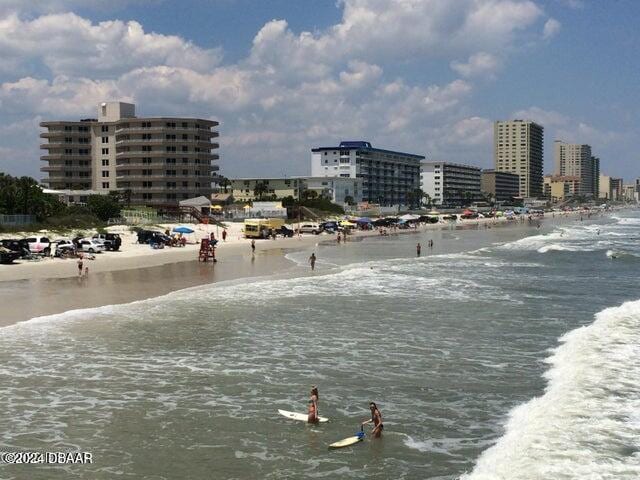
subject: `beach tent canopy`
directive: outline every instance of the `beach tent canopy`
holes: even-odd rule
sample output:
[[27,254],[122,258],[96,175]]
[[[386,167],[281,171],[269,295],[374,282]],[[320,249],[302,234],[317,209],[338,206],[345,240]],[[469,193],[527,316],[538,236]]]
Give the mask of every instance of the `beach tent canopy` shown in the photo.
[[364,224],[373,223],[373,222],[370,218],[366,217],[360,217],[362,218],[358,218],[354,221],[357,223],[362,223]]
[[203,196],[192,198],[180,201],[179,204],[181,206],[204,207],[211,207],[211,202],[207,197]]
[[349,221],[344,220],[346,221],[340,221],[340,225],[344,227],[354,227],[358,225]]
[[184,226],[181,226],[173,228],[173,232],[187,234],[194,233],[194,230]]
[[223,207],[220,205],[213,205],[209,208],[216,210],[221,210]]
[[427,213],[430,215],[439,215],[440,213],[438,211],[434,210],[430,211]]
[[405,214],[400,217],[399,216],[400,220],[405,221],[418,220],[420,217],[417,215],[409,214]]

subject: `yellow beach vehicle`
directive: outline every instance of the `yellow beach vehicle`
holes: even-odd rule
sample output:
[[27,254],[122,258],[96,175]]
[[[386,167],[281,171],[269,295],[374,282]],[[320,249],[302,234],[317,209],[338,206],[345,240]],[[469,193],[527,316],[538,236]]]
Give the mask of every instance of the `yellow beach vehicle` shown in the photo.
[[261,219],[258,218],[254,219],[244,219],[244,234],[246,238],[267,238],[271,235],[273,231],[280,229],[285,224],[284,219],[278,218],[263,218]]

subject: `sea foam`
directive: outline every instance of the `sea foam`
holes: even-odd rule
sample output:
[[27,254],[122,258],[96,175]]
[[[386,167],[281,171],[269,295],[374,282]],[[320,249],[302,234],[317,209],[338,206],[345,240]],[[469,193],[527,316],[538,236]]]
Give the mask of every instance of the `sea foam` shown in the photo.
[[552,367],[544,374],[549,383],[543,395],[515,408],[510,412],[504,434],[495,445],[481,454],[472,473],[461,476],[462,480],[575,479],[636,479],[640,477],[640,369],[640,300],[600,311],[591,325],[573,330],[560,338],[561,344],[546,361]]

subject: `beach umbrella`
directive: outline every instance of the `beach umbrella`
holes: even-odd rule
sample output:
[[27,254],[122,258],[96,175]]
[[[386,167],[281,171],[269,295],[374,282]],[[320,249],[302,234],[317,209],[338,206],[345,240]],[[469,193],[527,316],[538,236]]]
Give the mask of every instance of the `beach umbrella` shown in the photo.
[[191,229],[187,227],[181,226],[180,227],[176,227],[171,231],[178,233],[187,234],[194,233],[194,230]]
[[355,227],[356,225],[357,224],[347,221],[341,221],[340,224],[341,226],[346,227]]
[[440,213],[438,211],[434,210],[430,211],[427,213],[430,215],[439,215]]
[[373,223],[371,219],[366,217],[362,217],[360,218],[355,219],[356,223]]

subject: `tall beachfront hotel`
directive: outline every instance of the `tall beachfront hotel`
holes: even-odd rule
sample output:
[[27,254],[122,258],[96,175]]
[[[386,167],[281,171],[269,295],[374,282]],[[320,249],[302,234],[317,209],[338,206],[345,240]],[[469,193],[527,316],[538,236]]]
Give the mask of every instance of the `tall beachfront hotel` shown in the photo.
[[311,177],[329,177],[358,178],[362,179],[362,200],[383,205],[406,205],[408,201],[407,194],[420,188],[420,165],[425,156],[375,148],[367,141],[343,141],[338,146],[313,148],[311,158]]
[[519,120],[495,121],[494,126],[494,167],[496,171],[517,174],[519,178],[519,196],[524,197],[541,197],[543,193],[543,127],[531,121]]
[[575,176],[580,178],[579,194],[592,197],[597,198],[599,193],[599,180],[600,172],[599,159],[592,156],[591,146],[584,144],[570,144],[559,140],[555,140],[554,145],[554,151],[555,163],[554,174],[561,176]]
[[219,122],[203,119],[180,117],[135,117],[135,105],[121,102],[109,102],[98,105],[98,117],[76,121],[45,121],[39,125],[47,130],[39,135],[48,141],[40,146],[48,152],[40,157],[48,164],[40,169],[48,175],[43,181],[52,189],[92,190],[98,192],[106,192],[116,190],[129,190],[131,194],[131,203],[149,205],[174,204],[181,200],[211,193],[213,176],[218,169],[214,163],[219,157],[215,152],[219,145],[211,141],[219,135],[215,129]]

